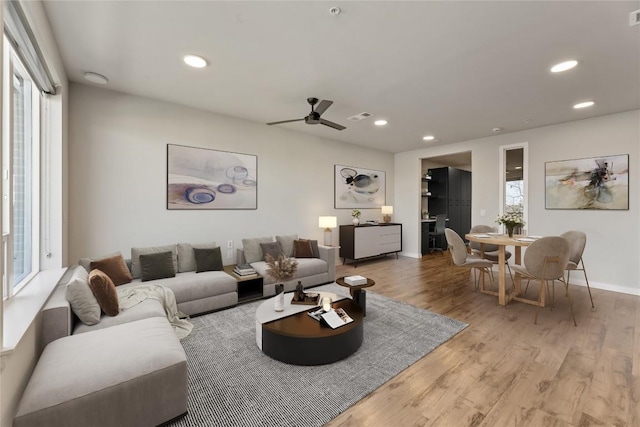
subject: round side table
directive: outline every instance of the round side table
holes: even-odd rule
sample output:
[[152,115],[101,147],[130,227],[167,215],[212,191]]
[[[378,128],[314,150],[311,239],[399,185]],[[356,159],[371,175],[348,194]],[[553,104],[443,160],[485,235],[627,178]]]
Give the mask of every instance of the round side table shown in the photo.
[[335,280],[337,284],[344,287],[349,288],[352,299],[361,307],[363,312],[363,316],[366,316],[366,292],[364,288],[370,287],[375,285],[375,281],[371,279],[367,278],[367,283],[360,285],[351,285],[347,284],[344,280],[346,278],[342,277]]

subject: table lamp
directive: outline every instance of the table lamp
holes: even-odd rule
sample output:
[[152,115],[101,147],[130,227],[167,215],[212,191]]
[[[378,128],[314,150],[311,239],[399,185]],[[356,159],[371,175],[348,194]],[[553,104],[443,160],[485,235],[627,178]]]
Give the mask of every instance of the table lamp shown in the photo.
[[337,216],[320,216],[319,219],[319,224],[318,222],[320,228],[324,228],[324,246],[332,246],[332,229],[337,227]]
[[391,216],[393,213],[393,206],[383,206],[382,205],[381,212],[383,215],[383,219],[385,223],[389,223],[391,220]]

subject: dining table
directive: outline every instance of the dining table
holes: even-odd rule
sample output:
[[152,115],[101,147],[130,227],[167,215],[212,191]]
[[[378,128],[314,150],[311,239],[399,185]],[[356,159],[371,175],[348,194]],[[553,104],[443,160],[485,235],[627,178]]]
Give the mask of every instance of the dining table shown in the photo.
[[[506,234],[492,233],[470,233],[465,235],[466,239],[471,242],[476,242],[480,244],[481,257],[482,258],[484,245],[496,245],[498,248],[498,292],[486,289],[481,281],[480,291],[489,294],[497,296],[499,305],[505,306],[512,300],[534,305],[538,305],[538,300],[530,299],[522,296],[521,287],[521,278],[518,274],[514,277],[512,290],[507,294],[506,289],[506,246],[514,246],[514,263],[520,265],[522,260],[522,247],[528,246],[542,236],[514,235],[511,237]],[[544,306],[545,302],[545,297],[543,294],[539,305]],[[484,281],[484,275],[482,275],[480,280]]]

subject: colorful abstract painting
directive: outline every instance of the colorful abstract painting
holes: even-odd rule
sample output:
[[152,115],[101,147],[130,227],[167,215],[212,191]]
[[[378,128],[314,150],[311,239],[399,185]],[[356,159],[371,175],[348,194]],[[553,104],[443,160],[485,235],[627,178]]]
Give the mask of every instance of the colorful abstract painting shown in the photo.
[[557,161],[550,161],[545,163],[546,196],[546,209],[584,209],[607,210],[629,210],[629,155],[615,155],[580,159]]
[[257,156],[200,148],[167,144],[167,209],[171,210],[194,209],[257,209]]
[[346,208],[350,209],[369,208],[379,208],[385,205],[386,191],[386,172],[356,167],[340,165],[335,165],[335,194],[335,208]]

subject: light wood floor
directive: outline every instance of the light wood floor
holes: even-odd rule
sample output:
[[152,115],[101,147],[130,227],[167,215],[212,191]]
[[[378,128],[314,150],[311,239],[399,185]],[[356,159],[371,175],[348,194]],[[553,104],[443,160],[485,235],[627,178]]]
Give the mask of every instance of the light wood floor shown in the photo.
[[[466,322],[469,327],[398,375],[326,425],[329,426],[640,426],[640,297],[592,289],[595,305],[592,310],[586,287],[570,286],[578,327],[573,325],[561,284],[556,285],[556,306],[552,312],[549,307],[541,309],[537,325],[532,324],[536,307],[514,301],[506,308],[497,305],[496,297],[475,292],[471,276],[461,268],[454,275],[454,300],[449,287],[441,294],[442,269],[449,271],[447,256],[435,254],[418,259],[388,258],[359,263],[358,267],[338,266],[337,276],[359,274],[374,279],[376,284],[371,291]],[[526,295],[537,297],[537,288],[532,285]]]

